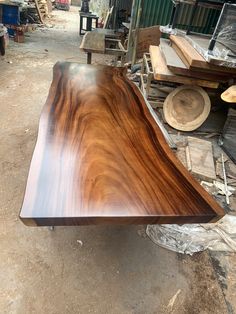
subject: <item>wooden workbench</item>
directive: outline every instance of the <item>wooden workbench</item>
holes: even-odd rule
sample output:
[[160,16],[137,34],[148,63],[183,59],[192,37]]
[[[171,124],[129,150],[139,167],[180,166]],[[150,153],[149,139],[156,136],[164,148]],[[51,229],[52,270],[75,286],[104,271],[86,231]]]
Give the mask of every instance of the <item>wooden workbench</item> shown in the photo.
[[50,226],[57,225],[112,224],[199,223],[213,221],[218,219],[224,215],[224,211],[216,202],[189,173],[177,159],[167,144],[160,129],[154,119],[152,111],[147,105],[137,86],[126,77],[124,69],[106,66],[95,66],[66,62],[56,64],[54,68],[53,80],[47,100],[40,119],[39,132],[30,168],[24,200],[20,215],[23,222],[28,225]]
[[[121,65],[122,67],[124,63],[124,59],[127,51],[124,48],[119,39],[115,38],[111,38],[110,35],[106,38],[106,33],[102,32],[99,32],[94,31],[90,32],[87,32],[84,36],[81,43],[80,48],[83,51],[87,53],[87,64],[91,64],[92,60],[92,53],[97,53],[114,55],[121,58]],[[115,48],[110,48],[110,45],[115,45]]]

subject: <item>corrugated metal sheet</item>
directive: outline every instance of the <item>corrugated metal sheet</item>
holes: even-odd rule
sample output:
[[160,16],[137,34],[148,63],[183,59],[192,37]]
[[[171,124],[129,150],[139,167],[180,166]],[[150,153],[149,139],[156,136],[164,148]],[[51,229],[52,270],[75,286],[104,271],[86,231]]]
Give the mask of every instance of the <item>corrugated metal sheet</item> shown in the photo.
[[172,7],[172,1],[170,0],[143,0],[142,12],[140,24],[140,27],[147,27],[155,25],[167,25],[170,19]]
[[[105,17],[108,9],[109,9],[109,5],[110,1],[108,0],[90,0],[90,9],[93,13],[97,13],[99,17]],[[117,9],[119,10],[123,9],[129,11],[131,11],[132,5],[133,0],[117,0]],[[71,0],[74,1],[79,1],[77,0]]]
[[[140,24],[140,27],[147,27],[155,25],[167,25],[170,21],[171,13],[173,4],[171,0],[143,0],[142,12]],[[211,33],[215,25],[219,16],[220,11],[199,6],[195,15],[194,21],[192,30],[197,32],[206,33]],[[193,9],[193,6],[186,4],[181,4],[181,5],[177,22],[177,27],[185,30],[189,22],[190,17]]]
[[122,9],[129,11],[131,11],[132,4],[132,0],[118,0],[117,3],[117,5],[119,10]]

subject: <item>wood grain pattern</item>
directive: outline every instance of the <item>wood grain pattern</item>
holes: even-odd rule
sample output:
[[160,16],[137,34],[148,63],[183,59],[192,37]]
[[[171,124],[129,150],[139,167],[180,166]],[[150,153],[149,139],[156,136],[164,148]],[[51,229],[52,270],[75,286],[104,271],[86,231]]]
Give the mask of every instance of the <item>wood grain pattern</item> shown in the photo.
[[38,137],[30,168],[25,195],[20,217],[25,224],[50,225],[115,224],[180,223],[207,222],[217,219],[224,215],[224,211],[193,178],[176,158],[168,146],[159,128],[155,122],[138,88],[127,79],[123,69],[105,66],[92,66],[65,62],[56,64],[54,68],[54,75],[48,98],[40,118]]
[[90,32],[86,32],[84,36],[83,37],[80,47],[84,52],[103,53],[105,53],[105,35],[104,33]]
[[195,130],[202,125],[207,118],[210,112],[211,106],[211,102],[209,97],[205,90],[198,86],[184,85],[178,87],[170,93],[169,93],[164,102],[163,109],[164,116],[167,123],[174,128],[178,130],[185,131],[191,131]]
[[188,137],[188,145],[186,148],[186,152],[188,155],[189,161],[188,159],[189,170],[203,180],[211,181],[216,180],[215,166],[214,163],[213,155],[212,142],[201,139],[192,137]]

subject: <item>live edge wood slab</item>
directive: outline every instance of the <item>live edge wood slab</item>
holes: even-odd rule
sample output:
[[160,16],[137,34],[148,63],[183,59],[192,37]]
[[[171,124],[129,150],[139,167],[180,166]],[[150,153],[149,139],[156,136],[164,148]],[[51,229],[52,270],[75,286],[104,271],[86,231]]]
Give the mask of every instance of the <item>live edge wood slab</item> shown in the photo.
[[71,63],[56,63],[54,67],[53,79],[48,98],[40,118],[38,137],[30,168],[24,200],[20,215],[21,220],[28,225],[46,226],[51,225],[119,224],[190,223],[202,223],[216,220],[224,215],[224,211],[216,202],[199,184],[176,158],[168,146],[145,101],[139,90],[132,82],[127,79],[123,69],[105,66],[95,66]]

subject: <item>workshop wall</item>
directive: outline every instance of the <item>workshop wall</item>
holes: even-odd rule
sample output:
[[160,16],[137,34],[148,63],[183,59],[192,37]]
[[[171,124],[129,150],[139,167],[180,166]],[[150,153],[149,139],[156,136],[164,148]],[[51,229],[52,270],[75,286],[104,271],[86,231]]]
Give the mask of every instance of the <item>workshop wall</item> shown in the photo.
[[[164,0],[166,1],[158,0],[151,0],[147,1],[143,1],[142,8],[140,23],[140,27],[149,27],[155,25],[167,25],[170,20],[173,4],[171,0]],[[215,9],[211,9],[203,7],[199,7],[196,13],[193,24],[193,31],[204,33],[212,33],[218,19],[220,11]],[[185,29],[189,23],[190,16],[193,9],[193,7],[188,4],[182,4],[180,10],[177,21],[177,28]]]
[[[109,3],[112,1],[106,0],[91,0],[90,3],[90,10],[94,13],[95,13],[101,18],[105,19],[107,12],[109,8]],[[117,10],[125,10],[129,12],[131,12],[132,5],[132,1],[134,0],[118,0],[116,6]]]

